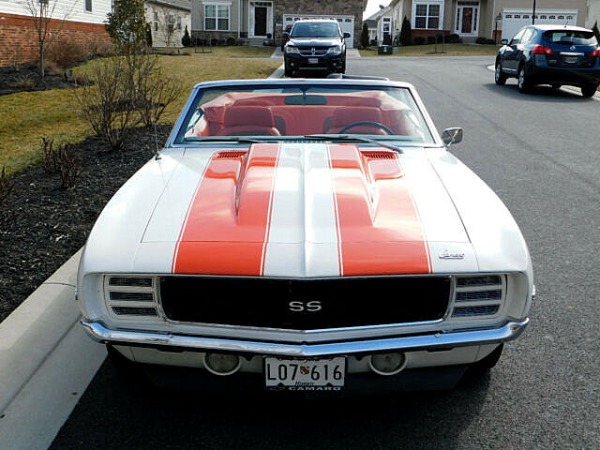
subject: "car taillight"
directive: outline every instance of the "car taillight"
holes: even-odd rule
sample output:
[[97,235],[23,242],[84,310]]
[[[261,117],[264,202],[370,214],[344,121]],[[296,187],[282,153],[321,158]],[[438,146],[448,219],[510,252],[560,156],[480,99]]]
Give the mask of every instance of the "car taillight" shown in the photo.
[[595,49],[595,50],[591,52],[590,56],[593,57],[600,57],[600,47],[599,49]]
[[553,50],[550,48],[545,46],[539,45],[535,45],[533,48],[532,53],[535,54],[550,55],[554,54]]

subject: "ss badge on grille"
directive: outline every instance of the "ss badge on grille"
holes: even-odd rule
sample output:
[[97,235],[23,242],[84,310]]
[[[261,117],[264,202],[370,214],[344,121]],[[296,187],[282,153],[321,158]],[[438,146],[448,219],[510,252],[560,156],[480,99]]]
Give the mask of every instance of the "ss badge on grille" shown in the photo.
[[292,312],[317,312],[322,310],[322,305],[320,301],[292,301],[288,303],[289,310]]

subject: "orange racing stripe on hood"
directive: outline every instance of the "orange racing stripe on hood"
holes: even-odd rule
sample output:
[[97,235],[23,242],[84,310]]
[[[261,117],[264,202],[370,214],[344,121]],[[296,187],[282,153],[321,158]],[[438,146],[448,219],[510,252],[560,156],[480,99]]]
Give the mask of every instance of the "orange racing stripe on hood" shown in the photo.
[[181,274],[231,274],[253,276],[262,274],[264,247],[267,240],[271,209],[274,177],[279,153],[279,146],[275,144],[252,145],[249,152],[239,152],[231,151],[216,153],[209,162],[201,179],[187,214],[179,239],[173,260],[173,272]]
[[356,146],[346,145],[333,145],[329,147],[339,234],[339,251],[342,263],[342,276],[386,274],[431,273],[428,251],[419,216],[403,174],[397,154],[385,150],[365,152],[360,152]]

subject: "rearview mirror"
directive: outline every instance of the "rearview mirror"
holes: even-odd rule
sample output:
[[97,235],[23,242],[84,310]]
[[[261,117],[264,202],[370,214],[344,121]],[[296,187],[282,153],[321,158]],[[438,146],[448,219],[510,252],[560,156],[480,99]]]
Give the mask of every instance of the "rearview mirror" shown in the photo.
[[452,127],[443,130],[442,137],[443,142],[448,146],[454,144],[461,142],[463,139],[463,129],[459,127]]

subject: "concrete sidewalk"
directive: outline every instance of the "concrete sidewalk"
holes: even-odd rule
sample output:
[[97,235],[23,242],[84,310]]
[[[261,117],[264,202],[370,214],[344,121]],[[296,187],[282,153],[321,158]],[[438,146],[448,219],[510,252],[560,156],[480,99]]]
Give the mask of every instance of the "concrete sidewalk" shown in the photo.
[[80,251],[50,277],[7,318],[0,325],[0,449],[5,450],[46,450],[52,442],[104,360],[106,355],[105,347],[91,340],[83,331],[79,324],[80,314],[74,293]]

